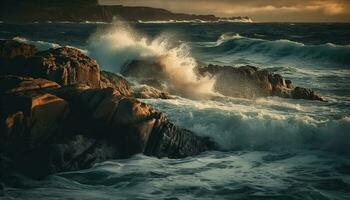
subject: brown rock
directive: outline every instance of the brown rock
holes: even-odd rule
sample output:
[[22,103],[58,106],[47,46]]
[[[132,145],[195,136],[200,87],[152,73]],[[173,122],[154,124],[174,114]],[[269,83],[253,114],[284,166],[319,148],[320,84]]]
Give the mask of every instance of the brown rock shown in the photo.
[[37,53],[34,57],[27,59],[27,65],[31,67],[31,73],[36,77],[40,77],[55,81],[61,85],[85,84],[91,87],[99,87],[100,81],[100,74],[99,67],[95,60],[90,58],[78,50],[74,48],[63,47],[63,48],[52,49]]
[[125,98],[121,100],[120,100],[117,111],[116,112],[113,119],[113,122],[117,124],[134,124],[151,119],[152,115],[155,111],[153,108],[148,105],[137,100],[132,98]]
[[0,76],[0,94],[9,94],[21,92],[27,92],[31,91],[31,92],[40,90],[49,89],[56,89],[61,87],[55,82],[44,79],[38,78],[40,79],[36,79],[28,77],[24,77],[8,75],[9,76]]
[[58,129],[60,124],[69,111],[68,103],[59,97],[47,93],[43,94],[31,93],[30,94],[10,95],[1,96],[0,101],[1,115],[4,116],[2,124],[4,128],[3,136],[5,139],[7,145],[13,145],[10,149],[15,151],[17,147],[19,151],[31,148],[42,144],[46,141],[58,136],[54,132]]
[[101,80],[100,84],[101,88],[105,88],[110,87],[119,92],[120,95],[125,96],[131,96],[131,85],[126,79],[119,75],[109,72],[105,71],[101,71]]
[[18,56],[22,56],[27,57],[35,55],[37,51],[36,47],[32,45],[30,45],[13,40],[0,40],[0,59],[5,59],[14,58]]
[[170,99],[172,98],[169,93],[165,92],[163,92],[153,87],[145,85],[141,85],[133,88],[133,96],[137,98],[146,99]]

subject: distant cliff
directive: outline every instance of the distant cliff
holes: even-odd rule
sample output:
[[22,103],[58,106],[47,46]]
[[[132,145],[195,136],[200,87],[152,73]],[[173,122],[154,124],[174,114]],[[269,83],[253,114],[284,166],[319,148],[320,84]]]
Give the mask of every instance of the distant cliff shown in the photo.
[[186,21],[190,20],[211,21],[240,21],[247,22],[252,21],[247,17],[220,18],[213,15],[198,15],[179,13],[174,13],[164,9],[145,7],[130,7],[118,5],[110,6],[99,5],[97,0],[0,0],[0,20],[8,22],[23,22],[46,21],[72,21],[76,22],[87,21],[98,21],[109,22],[113,21],[114,17],[119,17],[129,21]]

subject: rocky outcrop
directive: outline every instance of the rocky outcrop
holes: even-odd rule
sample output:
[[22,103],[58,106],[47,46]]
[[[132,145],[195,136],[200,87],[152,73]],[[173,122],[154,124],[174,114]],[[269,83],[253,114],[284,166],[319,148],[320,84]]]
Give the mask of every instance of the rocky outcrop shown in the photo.
[[88,85],[92,87],[99,87],[100,81],[100,71],[99,66],[96,62],[96,60],[90,58],[78,50],[74,48],[62,47],[64,48],[50,49],[50,50],[37,53],[35,56],[30,58],[27,63],[31,67],[30,71],[33,71],[37,73],[32,76],[36,77],[40,77],[48,79],[56,82],[62,85],[84,84]]
[[106,88],[110,87],[119,92],[120,95],[127,96],[131,96],[132,90],[131,85],[126,79],[119,75],[109,72],[105,71],[101,71],[101,76],[100,87],[102,88]]
[[216,81],[215,86],[214,86],[217,91],[227,96],[250,98],[265,96],[277,96],[285,98],[305,99],[310,100],[316,100],[323,101],[323,99],[314,92],[309,89],[298,87],[293,87],[291,80],[285,80],[281,75],[272,73],[258,68],[253,66],[244,66],[236,68],[230,66],[226,66],[208,65],[210,66],[198,68],[198,73],[201,75],[210,75],[215,77]]
[[35,55],[37,52],[37,50],[35,46],[26,44],[13,40],[0,40],[0,60],[3,59],[7,59],[14,58],[18,56],[22,56],[27,57]]
[[[271,96],[277,96],[285,98],[291,98],[313,100],[323,100],[321,97],[311,90],[299,87],[295,88],[290,80],[285,80],[281,75],[272,73],[254,66],[246,66],[238,67],[211,65],[206,66],[200,66],[195,69],[197,76],[208,76],[215,79],[214,90],[224,95],[228,96],[244,98],[251,98]],[[149,84],[158,89],[164,91],[162,87],[163,85],[167,85],[168,78],[163,66],[160,62],[137,60],[133,60],[123,67],[121,72],[124,76],[132,78],[141,83]]]
[[40,90],[42,91],[48,89],[55,89],[60,88],[60,85],[59,85],[55,82],[44,79],[36,79],[28,77],[24,77],[9,75],[3,75],[5,76],[0,76],[0,95],[9,94],[23,92],[33,91]]
[[17,57],[10,59],[0,60],[2,66],[0,69],[0,74],[7,74],[39,78],[43,78],[57,82],[59,85],[64,86],[78,84],[85,84],[91,87],[100,87],[100,71],[99,66],[96,62],[96,60],[90,58],[75,48],[63,47],[40,52],[38,52],[34,55],[24,54],[17,53]]
[[173,124],[159,111],[131,96],[137,94],[141,97],[164,97],[167,96],[156,89],[145,89],[135,92],[130,83],[121,76],[107,72],[101,72],[102,78],[100,79],[99,68],[95,60],[91,59],[75,49],[69,48],[57,48],[27,56],[19,55],[13,58],[9,58],[12,70],[1,70],[0,81],[0,179],[4,180],[6,184],[16,184],[11,174],[14,170],[32,178],[42,178],[52,173],[89,168],[96,163],[111,159],[127,158],[138,153],[143,153],[151,156],[177,158],[194,155],[216,147],[209,139],[197,136],[193,132],[181,128]]
[[297,87],[293,89],[291,93],[292,97],[292,98],[297,99],[304,99],[313,100],[324,101],[323,98],[318,95],[313,91],[312,90],[300,87]]
[[[22,91],[18,93],[4,94],[0,95],[0,110],[1,122],[0,126],[1,134],[0,134],[2,150],[12,155],[17,154],[35,147],[50,139],[51,137],[56,136],[56,131],[60,126],[62,121],[69,112],[69,107],[66,101],[54,95],[47,93],[26,92]],[[16,89],[12,89],[12,91],[16,91]]]
[[178,13],[174,13],[165,9],[146,7],[134,7],[118,5],[99,5],[97,0],[52,0],[48,1],[36,0],[2,0],[0,10],[0,20],[4,21],[17,22],[53,21],[76,21],[80,22],[85,21],[112,22],[115,15],[128,21],[154,21],[158,20],[165,21],[182,21],[186,20],[207,21],[216,21],[251,22],[250,17],[240,17],[222,18],[211,15],[201,15]]

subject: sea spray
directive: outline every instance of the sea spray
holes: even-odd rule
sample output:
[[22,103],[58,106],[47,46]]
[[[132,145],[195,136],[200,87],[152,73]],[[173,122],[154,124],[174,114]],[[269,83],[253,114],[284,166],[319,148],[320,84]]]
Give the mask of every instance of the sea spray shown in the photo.
[[120,72],[121,68],[129,61],[136,60],[153,60],[162,66],[167,78],[166,82],[170,90],[171,91],[187,97],[196,98],[200,98],[212,95],[213,94],[212,90],[215,80],[208,77],[198,77],[193,70],[198,66],[196,60],[191,56],[190,47],[184,43],[173,45],[174,38],[166,34],[162,34],[152,40],[138,33],[125,23],[116,23],[107,30],[99,31],[90,38],[88,47],[90,55],[97,59],[98,63],[105,69],[115,72]]

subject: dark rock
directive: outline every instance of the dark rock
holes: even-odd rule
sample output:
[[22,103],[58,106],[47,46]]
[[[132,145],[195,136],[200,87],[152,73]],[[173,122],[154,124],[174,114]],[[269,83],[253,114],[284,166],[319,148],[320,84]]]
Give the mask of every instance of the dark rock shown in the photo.
[[51,94],[46,93],[42,94],[38,93],[31,93],[29,94],[16,94],[0,96],[1,125],[0,130],[2,130],[0,137],[3,138],[1,146],[4,146],[8,154],[17,154],[40,145],[50,140],[54,137],[58,137],[56,130],[59,128],[60,124],[69,111],[69,108],[67,102],[60,98]]
[[215,76],[216,80],[214,87],[215,90],[227,96],[239,97],[248,98],[252,98],[264,96],[268,96],[272,95],[273,87],[269,80],[269,75],[266,71],[260,70],[256,67],[252,66],[244,66],[236,68],[229,66],[222,66],[210,65],[207,67],[197,69],[200,75],[208,75]]
[[10,94],[22,92],[27,92],[32,91],[30,92],[41,90],[41,91],[47,89],[55,89],[61,87],[55,82],[44,79],[36,79],[28,77],[24,77],[9,75],[5,76],[0,76],[0,94]]
[[308,89],[298,87],[294,89],[291,80],[286,80],[280,75],[271,73],[265,70],[259,70],[259,68],[251,66],[245,66],[237,68],[229,66],[225,66],[209,65],[208,67],[202,67],[197,69],[199,75],[208,75],[215,76],[216,80],[215,86],[215,90],[227,96],[250,98],[266,96],[277,96],[285,98],[305,99],[310,100],[321,100],[323,99],[312,91]]
[[16,161],[16,169],[22,173],[32,178],[38,179],[45,178],[47,175],[58,172],[86,169],[92,167],[94,164],[119,157],[115,146],[111,145],[105,140],[99,140],[86,137],[82,135],[77,135],[68,139],[64,139],[63,141],[56,143],[43,146],[32,151],[27,152]]
[[105,71],[101,71],[101,79],[100,86],[101,88],[105,88],[110,87],[119,92],[120,95],[125,96],[131,96],[131,90],[132,92],[131,85],[126,79],[119,75],[109,72]]
[[290,80],[285,80],[286,86],[287,88],[292,89],[293,89],[292,81]]
[[167,75],[165,72],[164,66],[159,62],[150,60],[133,60],[122,67],[121,72],[121,74],[125,76],[126,77],[132,77],[137,79],[138,80],[156,79],[157,80],[163,81],[167,79]]
[[188,156],[196,155],[204,151],[215,149],[217,148],[215,143],[208,138],[204,138],[197,136],[192,132],[188,130],[180,128],[176,126],[170,122],[162,115],[156,121],[153,130],[146,147],[144,153],[151,156],[175,158],[182,158]]
[[300,87],[296,87],[292,92],[292,98],[297,99],[302,99],[313,100],[324,101],[322,97],[318,96],[315,92],[309,89],[304,88]]
[[13,40],[0,40],[0,60],[3,59],[7,59],[14,58],[18,56],[30,57],[31,56],[35,55],[37,52],[37,50],[35,46],[23,43]]

